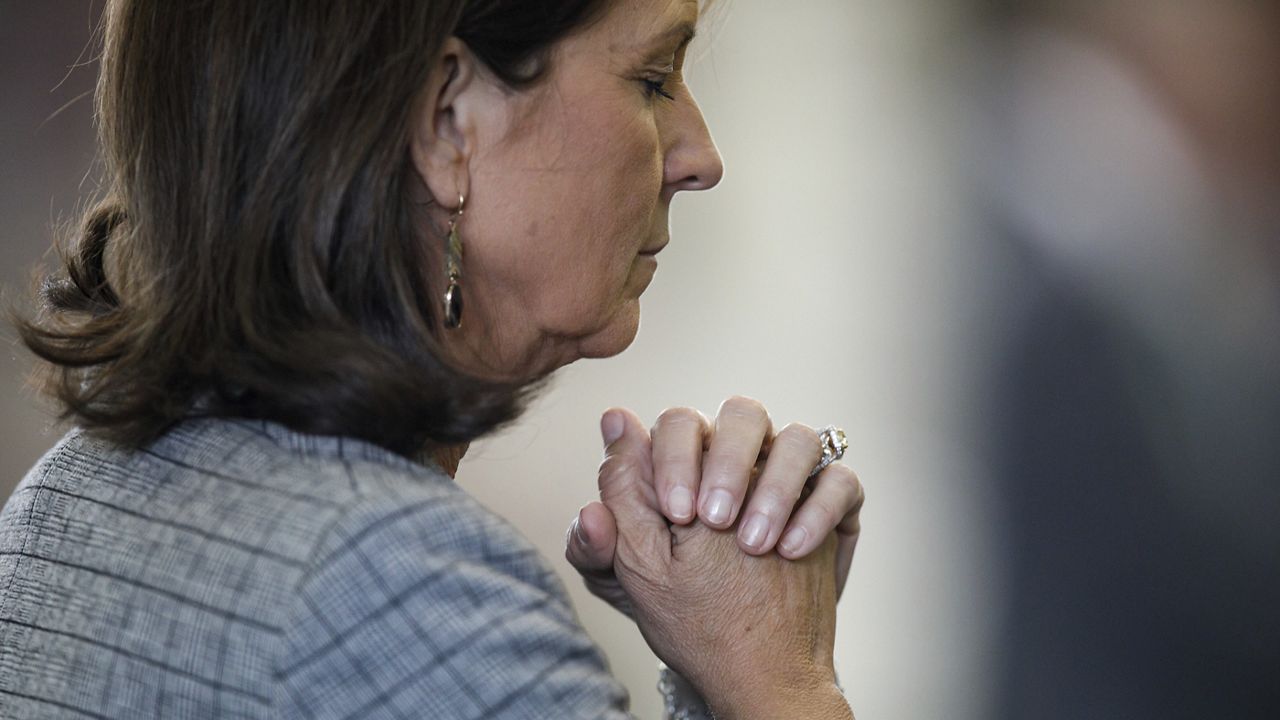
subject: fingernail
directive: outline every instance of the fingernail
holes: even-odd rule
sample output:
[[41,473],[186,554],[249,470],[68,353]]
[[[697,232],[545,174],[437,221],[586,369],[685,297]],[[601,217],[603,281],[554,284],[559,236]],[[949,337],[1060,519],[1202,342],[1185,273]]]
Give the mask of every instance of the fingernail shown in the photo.
[[715,489],[709,495],[704,506],[708,522],[716,524],[723,524],[728,522],[731,514],[733,503],[733,497],[728,491],[721,489]]
[[602,437],[606,446],[611,445],[620,438],[624,431],[625,421],[620,412],[610,410],[602,418],[601,425]]
[[589,540],[584,525],[581,521],[581,516],[580,516],[574,520],[574,536],[582,545],[589,545]]
[[763,544],[766,538],[769,528],[769,520],[767,516],[762,513],[754,513],[740,531],[740,540],[748,547],[754,549],[759,549]]
[[783,538],[780,544],[781,549],[789,553],[796,553],[801,549],[807,538],[807,531],[802,527],[795,527],[788,531]]
[[686,488],[682,486],[677,486],[670,491],[668,498],[668,505],[671,512],[675,519],[683,521],[690,519],[693,513],[693,497],[690,491]]

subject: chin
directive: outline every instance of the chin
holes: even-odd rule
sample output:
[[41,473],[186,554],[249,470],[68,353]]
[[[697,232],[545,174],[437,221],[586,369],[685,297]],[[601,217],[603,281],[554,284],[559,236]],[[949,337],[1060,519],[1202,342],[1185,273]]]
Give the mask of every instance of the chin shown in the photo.
[[601,329],[583,338],[578,345],[578,356],[582,358],[604,358],[618,355],[630,346],[638,333],[640,318],[639,300],[632,300],[611,317],[607,325]]

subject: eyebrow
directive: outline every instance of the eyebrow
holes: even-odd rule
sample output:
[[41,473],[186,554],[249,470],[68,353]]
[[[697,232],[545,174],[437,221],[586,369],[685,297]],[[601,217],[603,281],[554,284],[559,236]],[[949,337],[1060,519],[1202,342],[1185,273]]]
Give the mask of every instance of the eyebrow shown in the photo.
[[694,23],[687,21],[683,21],[660,33],[643,43],[646,48],[658,48],[663,47],[674,40],[679,40],[679,45],[683,46],[693,40],[696,35],[696,27]]

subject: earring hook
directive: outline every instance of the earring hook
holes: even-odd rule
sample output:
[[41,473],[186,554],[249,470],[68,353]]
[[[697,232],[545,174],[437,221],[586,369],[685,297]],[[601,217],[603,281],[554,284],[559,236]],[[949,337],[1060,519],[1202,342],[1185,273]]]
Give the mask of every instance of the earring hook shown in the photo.
[[449,225],[451,231],[455,228],[461,217],[465,211],[465,195],[459,192],[459,199],[457,207],[450,216]]

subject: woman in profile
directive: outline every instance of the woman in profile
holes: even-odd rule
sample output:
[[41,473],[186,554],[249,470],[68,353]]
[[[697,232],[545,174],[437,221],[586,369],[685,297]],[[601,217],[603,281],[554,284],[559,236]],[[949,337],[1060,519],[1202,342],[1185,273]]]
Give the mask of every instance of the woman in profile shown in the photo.
[[[637,332],[639,299],[668,240],[667,209],[677,192],[712,188],[723,173],[719,157],[680,71],[701,10],[696,0],[287,0],[205,3],[115,0],[105,9],[103,57],[97,104],[108,191],[44,290],[45,314],[19,326],[26,344],[47,363],[46,386],[77,426],[27,474],[0,514],[0,717],[626,718],[628,697],[576,620],[563,588],[530,544],[450,481],[469,442],[517,418],[524,400],[553,370],[577,359],[621,353]],[[857,537],[862,486],[842,463],[839,432],[791,425],[776,432],[758,402],[731,398],[712,422],[688,408],[665,412],[649,430],[629,410],[611,409],[602,419],[601,498],[576,519],[566,553],[594,592],[634,618],[655,653],[675,671],[663,679],[671,716],[852,718],[833,673],[834,608]]]

